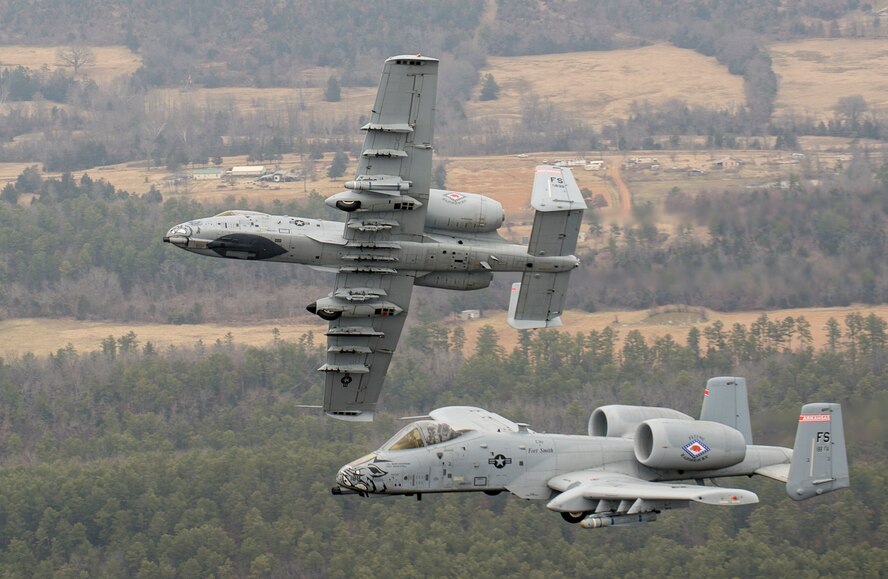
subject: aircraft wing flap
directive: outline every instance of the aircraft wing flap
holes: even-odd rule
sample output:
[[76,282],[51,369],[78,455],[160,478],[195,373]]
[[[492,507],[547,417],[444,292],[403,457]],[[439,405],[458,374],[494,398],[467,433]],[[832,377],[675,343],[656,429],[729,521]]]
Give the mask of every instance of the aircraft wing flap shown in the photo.
[[548,481],[548,486],[556,491],[578,495],[591,500],[618,500],[671,501],[691,501],[713,505],[737,505],[758,503],[758,496],[748,490],[718,487],[708,487],[670,482],[653,482],[622,474],[590,470],[584,470],[556,476]]

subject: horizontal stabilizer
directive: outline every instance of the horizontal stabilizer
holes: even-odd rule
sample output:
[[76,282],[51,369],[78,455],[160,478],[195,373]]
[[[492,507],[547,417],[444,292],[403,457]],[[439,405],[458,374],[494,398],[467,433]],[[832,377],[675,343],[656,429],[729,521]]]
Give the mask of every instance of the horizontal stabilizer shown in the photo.
[[754,470],[755,474],[769,478],[776,481],[786,483],[789,477],[790,464],[786,463],[781,464],[769,465]]
[[531,204],[535,211],[534,222],[528,249],[529,254],[535,256],[561,256],[574,254],[586,204],[570,169],[543,165],[537,166],[532,193]]
[[[564,301],[564,295],[567,285],[569,273],[539,274],[526,282],[512,284],[507,322],[512,327],[518,329],[533,329],[563,326],[560,316]],[[557,276],[562,276],[560,281]]]
[[[574,255],[586,205],[570,169],[545,165],[536,167],[531,203],[535,211],[534,222],[528,246],[528,255],[536,258],[542,258]],[[560,316],[562,312],[570,274],[570,270],[557,272],[531,271],[529,266],[522,277],[521,283],[512,285],[508,322],[515,329],[529,329],[562,326]],[[579,265],[578,259],[573,266]]]

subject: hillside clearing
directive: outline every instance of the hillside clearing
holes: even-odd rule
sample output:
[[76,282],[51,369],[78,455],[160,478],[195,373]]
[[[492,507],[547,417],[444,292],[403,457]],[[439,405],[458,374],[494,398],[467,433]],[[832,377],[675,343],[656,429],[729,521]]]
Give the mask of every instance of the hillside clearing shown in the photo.
[[774,44],[770,47],[774,70],[780,81],[775,115],[809,114],[821,119],[833,118],[833,108],[842,96],[862,95],[872,108],[888,110],[888,42],[884,39],[814,39]]
[[[91,49],[95,57],[95,62],[82,68],[78,74],[89,78],[100,84],[108,84],[120,76],[132,74],[141,66],[141,58],[124,46],[92,46]],[[41,46],[7,45],[0,47],[0,68],[13,68],[21,66],[37,71],[46,65],[51,71],[60,68],[72,70],[68,67],[60,67],[57,63],[56,53],[62,46]]]
[[482,84],[477,86],[475,99],[466,106],[468,116],[476,120],[494,120],[506,125],[518,123],[521,118],[524,100],[528,94],[549,101],[571,117],[597,126],[628,116],[632,102],[662,103],[671,99],[681,99],[693,104],[727,108],[745,103],[742,79],[730,73],[713,58],[668,44],[657,44],[637,49],[514,57],[492,57],[488,59],[488,66],[481,71],[481,78],[492,73],[500,88],[499,99],[480,102],[476,100]]

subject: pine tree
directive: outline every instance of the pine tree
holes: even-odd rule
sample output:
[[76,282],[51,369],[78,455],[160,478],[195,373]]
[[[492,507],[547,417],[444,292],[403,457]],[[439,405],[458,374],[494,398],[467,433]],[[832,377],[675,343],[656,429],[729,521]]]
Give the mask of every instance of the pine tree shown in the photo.
[[335,152],[335,154],[327,173],[329,178],[335,179],[343,176],[347,168],[349,159],[347,154],[341,151]]
[[324,97],[327,102],[339,102],[341,99],[341,91],[339,81],[332,75],[328,80],[326,88],[324,92]]
[[486,101],[498,99],[500,88],[496,82],[492,74],[488,73],[485,78],[479,98],[480,101]]

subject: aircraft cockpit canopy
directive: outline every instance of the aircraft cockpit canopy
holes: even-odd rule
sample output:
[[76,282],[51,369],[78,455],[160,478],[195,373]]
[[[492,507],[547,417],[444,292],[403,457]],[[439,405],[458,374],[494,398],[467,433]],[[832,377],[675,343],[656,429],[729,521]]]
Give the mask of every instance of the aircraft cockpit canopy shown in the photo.
[[393,451],[413,449],[433,445],[452,440],[462,435],[464,431],[458,431],[452,428],[449,424],[432,420],[422,420],[410,424],[406,426],[382,446],[380,450],[387,451]]
[[245,216],[267,216],[268,214],[261,212],[246,210],[226,210],[216,215],[215,217]]

